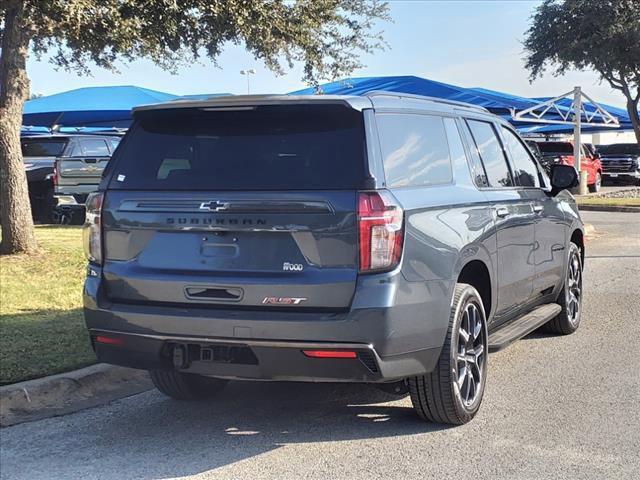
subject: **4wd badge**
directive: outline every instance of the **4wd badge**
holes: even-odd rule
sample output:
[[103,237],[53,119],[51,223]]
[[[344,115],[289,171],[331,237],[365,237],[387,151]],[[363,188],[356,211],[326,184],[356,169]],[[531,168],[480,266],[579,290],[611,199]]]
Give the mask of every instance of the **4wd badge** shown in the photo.
[[288,262],[284,262],[282,267],[283,271],[302,271],[305,267],[301,264],[297,264]]

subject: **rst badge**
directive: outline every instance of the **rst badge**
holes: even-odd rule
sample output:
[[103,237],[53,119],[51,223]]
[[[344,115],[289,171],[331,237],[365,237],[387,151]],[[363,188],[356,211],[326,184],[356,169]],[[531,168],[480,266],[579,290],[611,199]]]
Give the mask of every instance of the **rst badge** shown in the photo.
[[303,297],[265,297],[262,302],[263,304],[274,305],[298,305],[307,300],[307,298]]

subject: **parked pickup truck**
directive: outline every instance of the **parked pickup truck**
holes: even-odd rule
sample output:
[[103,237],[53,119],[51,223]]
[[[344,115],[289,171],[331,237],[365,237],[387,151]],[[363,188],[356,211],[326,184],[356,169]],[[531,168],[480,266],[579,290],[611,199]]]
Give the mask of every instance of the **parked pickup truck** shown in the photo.
[[45,223],[51,223],[55,204],[53,180],[53,170],[55,159],[64,152],[68,143],[68,138],[64,136],[52,135],[39,135],[21,138],[21,145],[23,160],[27,178],[32,213],[35,221]]
[[88,194],[97,190],[103,171],[120,140],[120,135],[88,135],[68,135],[68,144],[61,156],[57,156],[54,167],[54,175],[55,197],[59,212],[72,219],[75,213],[84,211],[84,204]]
[[[573,154],[574,150],[574,146],[572,142],[566,141],[550,141],[537,143],[548,165],[559,164],[573,166],[577,168]],[[584,143],[582,146],[582,168],[587,171],[587,184],[590,192],[599,192],[602,182],[602,167],[597,154],[593,153]]]
[[604,181],[616,181],[618,180],[630,182],[640,185],[640,144],[634,143],[624,144],[626,143],[617,143],[619,144],[604,145],[599,148],[598,152],[601,157]]

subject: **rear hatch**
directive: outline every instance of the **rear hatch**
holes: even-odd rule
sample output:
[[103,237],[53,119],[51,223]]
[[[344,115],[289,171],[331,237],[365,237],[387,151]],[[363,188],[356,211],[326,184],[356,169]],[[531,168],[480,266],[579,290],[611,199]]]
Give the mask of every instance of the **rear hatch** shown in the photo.
[[[57,191],[60,193],[87,193],[84,191],[76,191],[73,187],[83,186],[96,187],[100,182],[102,174],[110,159],[110,151],[104,138],[98,137],[93,138],[88,135],[81,138],[77,137],[72,147],[65,152],[65,155],[57,160],[56,170],[57,180]],[[95,190],[95,188],[91,188],[87,191]]]
[[186,108],[137,112],[134,126],[120,146],[106,176],[108,185],[103,206],[104,260],[103,272],[107,296],[117,302],[251,308],[303,308],[346,309],[351,303],[358,271],[356,193],[366,182],[365,140],[362,113],[342,105],[300,105],[227,108]]

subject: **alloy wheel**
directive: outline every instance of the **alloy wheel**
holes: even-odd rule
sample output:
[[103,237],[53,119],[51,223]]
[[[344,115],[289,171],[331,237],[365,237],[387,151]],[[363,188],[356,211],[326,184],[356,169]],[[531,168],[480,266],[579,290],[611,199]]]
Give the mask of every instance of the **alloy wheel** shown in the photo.
[[465,306],[458,333],[458,343],[456,359],[456,371],[455,386],[459,391],[463,403],[467,408],[473,405],[481,391],[486,362],[487,343],[486,330],[483,324],[483,317],[476,304],[470,303]]
[[566,292],[566,301],[567,315],[570,322],[575,325],[579,320],[581,304],[582,277],[581,273],[580,260],[577,252],[573,252],[570,258],[567,274],[567,284],[565,288]]

